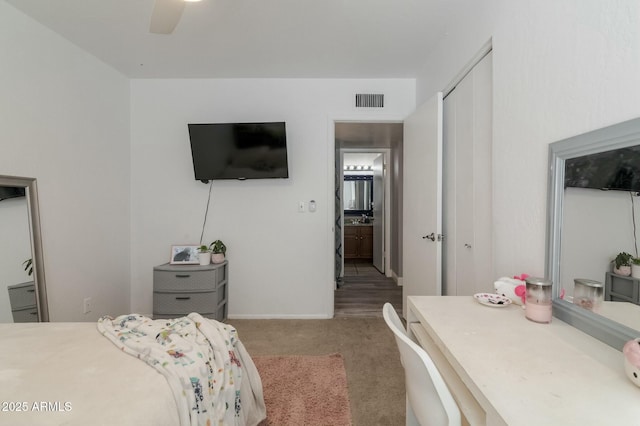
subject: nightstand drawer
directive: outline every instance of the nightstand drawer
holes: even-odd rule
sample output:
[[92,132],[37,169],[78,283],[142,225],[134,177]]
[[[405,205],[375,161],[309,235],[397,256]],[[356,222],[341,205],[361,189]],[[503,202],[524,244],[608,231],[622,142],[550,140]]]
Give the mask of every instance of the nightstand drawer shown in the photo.
[[38,322],[38,315],[36,306],[32,306],[24,309],[13,310],[12,313],[14,323]]
[[153,274],[154,290],[159,291],[173,290],[174,291],[191,291],[214,290],[217,280],[217,270],[211,270],[195,271],[191,270],[177,271],[166,271],[154,270]]
[[196,312],[201,314],[206,313],[211,313],[216,312],[217,304],[217,292],[181,293],[172,293],[154,292],[154,314],[169,315],[186,315],[192,312]]
[[9,297],[10,301],[11,309],[14,310],[35,306],[36,304],[35,287],[33,281],[29,282],[10,286],[8,288]]

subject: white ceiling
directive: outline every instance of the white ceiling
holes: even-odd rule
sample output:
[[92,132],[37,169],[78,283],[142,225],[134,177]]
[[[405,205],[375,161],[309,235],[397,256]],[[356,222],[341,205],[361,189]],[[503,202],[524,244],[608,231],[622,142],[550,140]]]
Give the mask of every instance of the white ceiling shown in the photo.
[[148,30],[154,0],[3,0],[15,7],[131,78],[415,78],[433,44],[446,35],[447,26],[467,0],[204,0],[198,3],[187,3],[180,22],[171,35],[150,34]]

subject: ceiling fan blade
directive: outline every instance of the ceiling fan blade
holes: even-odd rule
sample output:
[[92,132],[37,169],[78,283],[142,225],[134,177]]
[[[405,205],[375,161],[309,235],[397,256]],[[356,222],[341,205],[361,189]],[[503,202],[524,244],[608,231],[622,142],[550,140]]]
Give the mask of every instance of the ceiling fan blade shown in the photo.
[[155,0],[155,2],[151,18],[149,31],[152,33],[161,34],[168,34],[172,33],[181,18],[185,5],[184,0]]

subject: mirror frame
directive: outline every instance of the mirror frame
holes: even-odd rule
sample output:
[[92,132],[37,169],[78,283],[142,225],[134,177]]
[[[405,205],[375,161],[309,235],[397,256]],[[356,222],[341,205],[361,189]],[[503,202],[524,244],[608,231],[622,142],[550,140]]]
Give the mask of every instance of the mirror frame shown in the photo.
[[623,346],[628,341],[640,336],[640,330],[636,330],[577,306],[564,300],[560,299],[560,263],[564,184],[565,160],[586,155],[632,146],[640,144],[640,118],[638,118],[565,139],[549,145],[549,171],[547,209],[548,214],[546,238],[547,254],[546,259],[545,274],[553,283],[553,312],[554,316],[599,340],[621,351]]
[[36,178],[8,176],[0,175],[0,186],[6,186],[21,187],[27,189],[27,197],[31,242],[33,261],[33,269],[38,317],[39,322],[49,322],[49,314],[46,290],[46,285],[44,269],[44,263],[38,199]]

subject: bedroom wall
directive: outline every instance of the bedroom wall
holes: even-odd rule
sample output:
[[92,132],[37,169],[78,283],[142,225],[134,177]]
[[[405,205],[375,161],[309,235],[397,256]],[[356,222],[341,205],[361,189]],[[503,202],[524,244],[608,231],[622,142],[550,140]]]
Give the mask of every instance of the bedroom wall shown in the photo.
[[[129,80],[93,57],[0,0],[0,50],[2,54],[0,73],[0,136],[3,145],[0,160],[0,174],[35,177],[38,181],[46,279],[51,321],[93,321],[103,314],[117,314],[129,312],[130,251],[129,246],[129,180],[130,176],[129,147]],[[93,313],[82,315],[82,299],[90,295],[94,302]]]
[[449,29],[448,34],[428,55],[425,67],[417,81],[419,104],[447,85],[488,39],[493,40],[494,100],[494,144],[493,148],[494,234],[495,270],[498,276],[520,273],[544,274],[545,260],[546,207],[548,144],[567,137],[640,116],[640,105],[637,101],[640,90],[640,5],[636,0],[595,1],[573,0],[543,0],[534,2],[522,0],[492,0],[471,5]]
[[[370,120],[401,119],[415,108],[415,79],[389,80],[237,79],[192,80],[133,80],[131,100],[132,122],[132,311],[149,314],[152,309],[152,267],[169,261],[170,245],[180,243],[199,243],[208,195],[209,186],[194,180],[187,126],[188,122],[286,121],[290,179],[279,180],[217,181],[213,183],[210,208],[204,238],[206,244],[218,238],[226,243],[229,263],[229,316],[235,318],[323,318],[333,311],[332,236],[333,189],[333,131],[332,120]],[[359,112],[352,107],[353,95],[360,91],[386,94],[384,112]],[[314,213],[297,213],[297,203],[314,199],[319,209]]]

